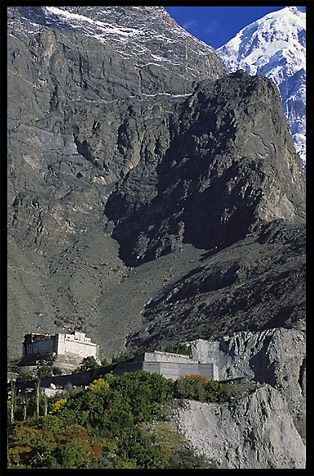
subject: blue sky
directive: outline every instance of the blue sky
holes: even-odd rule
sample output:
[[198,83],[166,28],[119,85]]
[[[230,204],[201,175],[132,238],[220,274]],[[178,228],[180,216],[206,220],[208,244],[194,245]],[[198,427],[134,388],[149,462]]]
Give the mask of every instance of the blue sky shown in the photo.
[[194,7],[186,6],[169,6],[171,7],[164,6],[168,13],[175,19],[178,24],[184,28],[190,33],[216,49],[223,45],[237,34],[244,27],[269,13],[282,9],[283,6],[274,7],[260,6],[253,7],[249,6],[237,6],[233,7],[227,6],[222,6],[218,7],[212,6],[198,6]]

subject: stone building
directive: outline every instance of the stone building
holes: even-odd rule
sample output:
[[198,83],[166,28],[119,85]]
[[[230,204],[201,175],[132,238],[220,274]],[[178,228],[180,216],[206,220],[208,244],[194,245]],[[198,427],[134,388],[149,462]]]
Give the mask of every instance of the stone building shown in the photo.
[[183,376],[195,374],[201,375],[211,380],[219,380],[219,375],[218,368],[215,364],[206,362],[200,362],[192,359],[186,355],[154,351],[156,352],[145,352],[127,361],[119,363],[114,368],[113,373],[117,375],[123,374],[125,372],[133,372],[137,370],[144,370],[153,373],[157,373],[162,375],[167,378],[177,379]]
[[66,334],[58,333],[54,335],[46,334],[40,334],[32,333],[25,335],[23,345],[23,358],[30,356],[41,356],[49,354],[53,354],[57,356],[70,354],[78,356],[81,359],[91,356],[98,358],[98,344],[91,342],[91,338],[86,337],[84,332],[76,332],[73,334]]
[[[45,377],[41,379],[41,384],[43,389],[49,389],[53,385],[61,386],[63,388],[69,383],[75,386],[86,386],[95,379],[97,379],[107,373],[111,373],[114,375],[121,375],[125,372],[134,372],[138,370],[143,370],[152,373],[160,374],[166,378],[177,379],[184,376],[197,374],[205,377],[210,380],[219,380],[219,372],[216,364],[194,360],[186,355],[172,353],[153,351],[155,352],[145,352],[131,359],[118,363],[113,366],[101,367],[84,372],[55,376]],[[17,387],[20,392],[24,392],[30,385],[34,387],[34,382],[22,382],[17,382]],[[65,359],[61,354],[62,366],[65,370],[68,364]],[[69,371],[74,370],[68,367]]]

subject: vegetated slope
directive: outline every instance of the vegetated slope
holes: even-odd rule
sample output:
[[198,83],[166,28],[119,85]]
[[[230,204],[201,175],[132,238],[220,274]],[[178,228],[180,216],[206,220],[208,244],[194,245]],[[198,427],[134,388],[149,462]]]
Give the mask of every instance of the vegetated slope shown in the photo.
[[19,355],[24,333],[32,331],[53,332],[83,330],[99,344],[105,358],[124,349],[126,345],[155,345],[243,330],[295,325],[304,316],[305,287],[304,278],[304,244],[305,188],[302,167],[294,148],[290,131],[282,112],[280,96],[273,83],[265,78],[241,72],[227,75],[224,65],[212,49],[185,32],[159,7],[52,7],[38,8],[18,7],[10,9],[8,40],[9,53],[8,114],[9,133],[8,192],[9,231],[8,246],[8,302],[9,344],[13,355]]
[[[67,386],[66,394],[58,394],[45,400],[48,414],[44,415],[43,405],[39,405],[39,415],[36,419],[36,398],[28,399],[26,417],[22,418],[24,401],[17,397],[15,419],[9,426],[8,443],[8,464],[10,469],[169,469],[256,468],[305,468],[305,447],[294,426],[288,406],[278,391],[269,385],[262,385],[252,382],[230,384],[210,381],[199,375],[186,376],[175,381],[159,375],[141,371],[115,376],[108,372],[90,383],[86,390]],[[181,432],[174,431],[176,425]]]
[[[19,398],[16,403],[15,421],[9,425],[8,440],[8,469],[15,469],[162,469],[194,469],[209,468],[213,466],[210,459],[198,457],[183,435],[179,433],[162,417],[165,405],[178,393],[179,387],[175,382],[160,375],[139,371],[116,376],[108,373],[90,383],[87,389],[77,388],[71,390],[68,386],[65,394],[59,395],[46,399],[47,414],[43,416],[44,410],[39,404],[39,416],[37,415],[35,399],[28,399],[26,419],[22,417],[23,412]],[[211,388],[209,383],[205,393],[216,401],[215,394],[226,396],[225,386],[219,385],[223,389],[218,393]],[[198,382],[194,383],[192,389],[197,387]]]
[[305,167],[306,160],[306,13],[295,7],[286,7],[281,10],[270,13],[242,29],[236,36],[223,46],[218,49],[217,53],[222,57],[230,71],[235,71],[241,68],[252,74],[261,74],[273,80],[280,90],[283,106],[283,110],[291,129],[296,149],[300,156]]

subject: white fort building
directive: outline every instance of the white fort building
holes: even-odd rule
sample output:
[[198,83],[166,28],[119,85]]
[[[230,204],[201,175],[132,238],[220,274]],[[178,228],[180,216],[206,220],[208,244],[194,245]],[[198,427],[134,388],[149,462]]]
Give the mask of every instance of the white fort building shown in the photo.
[[[93,356],[98,362],[99,350],[99,346],[95,343],[91,342],[91,338],[86,337],[84,332],[76,332],[73,334],[68,334],[58,333],[54,335],[31,333],[25,335],[23,346],[23,357],[20,365],[25,366],[34,365],[37,359],[44,360],[50,357],[54,361],[52,365],[61,367],[64,370],[70,371],[75,369],[82,359],[86,357]],[[123,374],[125,372],[134,372],[138,370],[143,370],[152,373],[157,373],[167,378],[176,379],[188,375],[196,374],[201,375],[210,380],[219,380],[219,371],[217,365],[212,362],[195,360],[186,355],[155,351],[153,352],[145,352],[135,357],[119,363],[114,366],[112,372],[117,375]]]
[[86,337],[84,332],[76,332],[73,334],[68,334],[58,333],[54,335],[30,333],[25,335],[23,345],[23,358],[29,356],[53,354],[59,355],[65,355],[70,354],[79,356],[82,359],[86,357],[93,356],[96,360],[98,357],[98,345],[92,342],[90,338]]

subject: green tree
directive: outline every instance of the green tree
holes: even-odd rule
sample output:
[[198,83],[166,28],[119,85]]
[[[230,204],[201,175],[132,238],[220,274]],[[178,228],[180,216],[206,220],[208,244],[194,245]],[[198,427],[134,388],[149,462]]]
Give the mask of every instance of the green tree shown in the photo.
[[[48,406],[50,413],[43,416],[36,415],[23,421],[14,422],[9,426],[8,444],[9,468],[42,469],[46,468],[55,469],[161,469],[208,468],[212,467],[210,463],[195,455],[185,439],[168,424],[160,421],[164,404],[168,403],[178,391],[176,383],[161,376],[142,371],[117,376],[106,374],[92,382],[86,390],[81,393],[69,393],[66,398],[60,399],[60,395],[49,399]],[[210,382],[199,376],[191,376],[180,380],[182,394],[194,395],[194,398],[200,398],[200,392],[210,388]],[[36,410],[36,395],[29,404]],[[218,391],[220,387],[214,384],[210,391]]]
[[67,469],[84,468],[90,452],[88,446],[82,442],[74,441],[70,441],[59,445],[55,452],[55,457],[57,461],[63,469]]
[[229,401],[235,394],[232,385],[221,383],[217,381],[211,381],[200,375],[191,375],[182,377],[174,383],[174,396],[178,398],[195,399],[193,400],[212,402],[220,402]]
[[37,376],[41,378],[50,377],[52,376],[52,368],[48,366],[43,366],[38,369]]
[[192,351],[191,347],[185,344],[179,344],[171,344],[164,348],[165,352],[175,353],[178,354],[187,355],[190,357],[192,357]]
[[19,374],[18,380],[23,381],[31,381],[35,378],[31,372],[24,370],[22,370]]
[[57,376],[61,376],[63,373],[62,369],[58,367],[53,367],[53,375]]
[[93,370],[100,367],[98,363],[94,357],[92,356],[87,356],[89,357],[85,357],[75,371],[76,372],[85,372],[91,370]]

